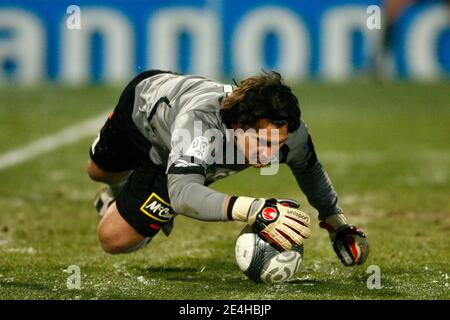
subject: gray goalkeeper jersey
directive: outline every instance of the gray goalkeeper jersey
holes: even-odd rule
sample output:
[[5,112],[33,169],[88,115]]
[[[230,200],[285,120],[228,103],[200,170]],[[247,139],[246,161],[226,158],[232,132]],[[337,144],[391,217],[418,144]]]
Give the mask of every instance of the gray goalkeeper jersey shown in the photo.
[[[152,162],[166,170],[171,205],[176,212],[196,219],[211,221],[227,220],[226,207],[228,195],[214,190],[208,187],[210,183],[249,167],[244,164],[236,164],[235,160],[239,153],[235,148],[236,153],[233,159],[222,157],[218,162],[211,154],[211,142],[215,139],[223,139],[225,146],[229,137],[226,126],[221,120],[220,111],[221,101],[236,87],[197,76],[185,76],[163,73],[143,80],[135,87],[135,98],[132,117],[135,124],[141,133],[152,145],[149,156]],[[337,196],[328,177],[317,158],[306,124],[302,121],[299,129],[288,135],[288,139],[280,151],[280,162],[285,163],[290,167],[300,187],[306,195],[309,201],[319,212],[320,219],[341,211],[337,204]],[[216,135],[211,138],[211,131]]]

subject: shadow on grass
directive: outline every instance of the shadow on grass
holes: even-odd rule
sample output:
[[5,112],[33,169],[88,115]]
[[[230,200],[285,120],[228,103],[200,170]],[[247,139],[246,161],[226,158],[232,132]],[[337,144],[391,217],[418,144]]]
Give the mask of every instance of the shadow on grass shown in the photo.
[[[355,275],[349,279],[328,278],[326,279],[308,279],[306,280],[298,279],[290,281],[286,284],[292,285],[297,290],[305,294],[315,295],[315,296],[319,297],[324,294],[327,294],[327,299],[388,299],[401,299],[405,297],[404,293],[394,289],[390,284],[384,282],[384,286],[380,289],[370,289],[367,287],[365,279],[360,279],[360,277]],[[316,275],[321,275],[316,273]]]
[[185,267],[150,267],[144,270],[152,274],[162,273],[167,274],[194,274],[200,271],[199,270],[198,268],[189,267],[183,268]]
[[[308,279],[295,279],[286,283],[274,284],[258,284],[246,278],[234,263],[211,258],[196,258],[193,263],[185,266],[186,261],[176,267],[154,266],[134,269],[143,273],[147,273],[148,277],[154,279],[166,282],[169,286],[178,288],[180,297],[189,292],[192,299],[213,299],[218,298],[223,299],[249,297],[253,299],[327,299],[400,299],[405,298],[405,294],[397,290],[394,284],[387,279],[384,280],[382,289],[368,289],[365,276],[355,270],[354,274],[346,272],[345,276],[331,276],[326,273],[315,272],[309,273],[300,273],[299,276],[308,276]],[[192,265],[200,266],[195,269]]]
[[0,294],[0,299],[59,299],[73,299],[74,296],[81,295],[85,297],[95,297],[95,292],[91,290],[86,290],[84,287],[81,291],[79,290],[59,289],[55,290],[55,288],[47,285],[38,283],[18,282],[17,281],[11,282],[0,281],[0,287],[4,290]]
[[32,290],[44,292],[50,292],[53,290],[47,286],[40,284],[35,283],[17,282],[10,282],[0,281],[0,287],[4,288],[19,289],[28,290]]

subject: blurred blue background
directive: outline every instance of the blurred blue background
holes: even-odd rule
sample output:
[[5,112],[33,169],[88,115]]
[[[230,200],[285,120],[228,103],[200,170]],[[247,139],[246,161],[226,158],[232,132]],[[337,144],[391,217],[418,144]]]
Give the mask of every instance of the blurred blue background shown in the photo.
[[[313,1],[275,0],[254,1],[250,0],[231,1],[211,0],[133,0],[129,1],[109,0],[100,1],[92,0],[65,1],[53,0],[1,0],[0,5],[0,83],[31,84],[48,81],[69,84],[120,82],[143,70],[152,68],[169,69],[184,73],[201,74],[216,78],[239,78],[257,73],[264,69],[275,69],[291,80],[315,79],[340,80],[363,76],[373,76],[385,79],[408,79],[433,81],[447,79],[450,73],[450,30],[448,1],[400,1],[393,14],[388,11],[389,1],[361,0],[317,0]],[[379,14],[368,6],[380,6]],[[378,17],[382,21],[376,29]]]

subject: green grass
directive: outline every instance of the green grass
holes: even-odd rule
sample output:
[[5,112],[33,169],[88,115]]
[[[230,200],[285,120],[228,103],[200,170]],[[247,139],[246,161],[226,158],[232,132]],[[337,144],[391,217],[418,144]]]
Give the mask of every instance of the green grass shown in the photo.
[[[10,168],[0,170],[0,299],[446,299],[450,298],[450,200],[449,170],[450,166],[450,129],[449,86],[445,84],[424,85],[401,83],[380,84],[352,83],[338,85],[307,83],[294,88],[301,101],[304,118],[309,126],[321,161],[327,170],[340,196],[340,202],[349,219],[367,232],[373,249],[365,266],[344,268],[333,253],[326,234],[314,222],[313,235],[305,244],[304,262],[301,270],[291,282],[275,285],[257,285],[246,279],[234,261],[234,242],[243,225],[236,223],[207,223],[176,217],[174,233],[168,238],[161,234],[146,249],[130,255],[111,256],[102,252],[96,238],[97,215],[90,202],[101,186],[87,179],[84,169],[91,139],[86,139]],[[0,154],[105,111],[116,102],[121,89],[104,87],[75,88],[42,87],[32,89],[0,88]],[[283,167],[277,176],[260,176],[256,170],[249,170],[223,180],[212,186],[218,190],[229,193],[263,197],[276,196],[292,197],[304,203],[303,209],[317,221],[315,210],[309,206],[288,170]],[[68,274],[63,271],[70,265],[78,265],[82,271],[81,290],[68,290],[66,284]],[[382,289],[368,290],[366,268],[370,265],[380,266]]]

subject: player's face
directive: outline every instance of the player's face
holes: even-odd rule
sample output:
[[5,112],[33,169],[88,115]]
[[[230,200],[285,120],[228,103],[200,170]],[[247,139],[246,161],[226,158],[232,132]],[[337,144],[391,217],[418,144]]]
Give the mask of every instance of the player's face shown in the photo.
[[280,148],[286,141],[288,137],[288,125],[278,126],[265,119],[260,119],[254,128],[246,128],[241,136],[237,135],[236,143],[238,147],[244,154],[247,163],[257,168],[261,168],[270,164],[270,163],[274,157],[279,157],[278,153]]

